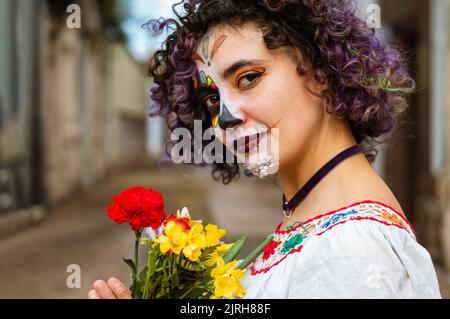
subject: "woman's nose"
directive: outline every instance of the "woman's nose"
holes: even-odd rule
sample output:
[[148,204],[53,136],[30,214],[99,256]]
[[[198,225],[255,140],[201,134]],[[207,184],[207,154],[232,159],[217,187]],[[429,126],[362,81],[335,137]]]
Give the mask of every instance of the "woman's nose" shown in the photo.
[[237,118],[232,115],[225,104],[223,106],[222,112],[219,117],[219,127],[223,129],[224,130],[228,128],[232,128],[242,123],[244,121],[242,120]]

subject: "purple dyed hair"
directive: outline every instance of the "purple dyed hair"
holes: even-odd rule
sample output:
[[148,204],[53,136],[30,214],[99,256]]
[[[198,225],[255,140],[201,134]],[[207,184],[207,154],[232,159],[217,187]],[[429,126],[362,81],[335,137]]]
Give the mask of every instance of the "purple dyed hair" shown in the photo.
[[[160,34],[166,29],[174,29],[163,44],[163,48],[155,53],[150,63],[149,76],[153,77],[156,85],[151,91],[151,98],[154,102],[151,114],[166,117],[170,131],[182,127],[193,131],[194,120],[202,120],[204,129],[211,127],[211,119],[207,111],[194,97],[192,76],[197,72],[196,64],[192,58],[202,37],[213,27],[222,24],[238,27],[250,22],[254,23],[263,30],[264,40],[269,49],[285,46],[297,47],[302,54],[302,58],[312,67],[308,70],[299,65],[297,69],[300,76],[310,72],[319,83],[327,83],[329,89],[323,93],[309,92],[326,98],[328,112],[348,120],[354,136],[358,143],[377,142],[377,138],[393,129],[400,114],[407,108],[407,95],[414,90],[415,83],[406,70],[405,63],[399,51],[392,46],[378,40],[373,29],[355,15],[355,4],[350,0],[182,0],[172,7],[179,21],[172,19],[150,20],[145,26],[155,35]],[[227,183],[239,175],[239,166],[235,164],[214,164],[213,177]],[[375,158],[377,152],[370,148],[365,148],[365,154],[371,163]],[[182,6],[184,10],[183,15],[177,12],[177,6]]]

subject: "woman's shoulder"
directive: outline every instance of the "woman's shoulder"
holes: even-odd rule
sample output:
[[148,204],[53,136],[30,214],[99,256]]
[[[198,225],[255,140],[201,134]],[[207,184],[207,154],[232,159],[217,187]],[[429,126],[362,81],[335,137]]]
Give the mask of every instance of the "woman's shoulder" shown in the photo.
[[391,257],[387,252],[406,249],[423,251],[423,247],[418,244],[415,232],[413,227],[403,213],[400,212],[391,206],[382,202],[371,200],[365,200],[337,210],[314,219],[310,221],[315,225],[314,237],[311,243],[315,242],[315,245],[322,246],[326,246],[325,250],[332,250],[337,256],[348,255],[367,255],[379,258],[382,256],[387,257]]
[[327,216],[322,216],[317,222],[317,229],[308,249],[313,250],[316,257],[322,254],[324,259],[336,259],[348,257],[355,258],[360,262],[375,263],[396,263],[400,265],[417,268],[425,267],[433,269],[431,255],[417,240],[414,229],[405,215],[385,203],[372,200],[367,200],[336,211]]
[[404,259],[412,260],[417,259],[430,261],[431,257],[426,249],[418,243],[414,229],[405,215],[385,203],[372,200],[365,200],[337,210],[313,220],[315,230],[307,250],[315,251],[314,256],[320,256],[323,252],[323,259],[335,259],[348,257],[359,258],[359,262],[376,263],[396,261],[402,263]]
[[439,297],[439,289],[433,264],[428,251],[417,242],[413,229],[406,217],[388,204],[372,200],[364,200],[315,217],[286,230],[275,229],[273,242],[265,247],[264,252],[251,266],[251,276],[269,273],[269,277],[281,274],[289,277],[289,296],[294,298],[337,297],[390,297],[394,298],[409,297]]
[[406,297],[439,297],[439,290],[436,275],[431,257],[427,250],[417,242],[413,228],[404,215],[385,203],[368,200],[335,211],[316,220],[317,229],[296,260],[296,269],[294,278],[299,278],[305,283],[310,278],[321,277],[330,291],[336,289],[335,293],[339,295],[380,297],[387,296],[395,298]]
[[[318,217],[314,221],[319,229],[317,235],[321,235],[331,231],[335,228],[335,233],[364,236],[363,235],[379,236],[387,234],[392,230],[402,230],[398,232],[409,236],[416,241],[416,236],[413,227],[403,212],[384,202],[376,200],[363,200],[338,209]],[[362,225],[373,230],[372,232],[358,231],[347,232],[348,227],[353,228],[363,227]],[[339,227],[344,225],[345,223],[347,227]]]
[[[273,241],[264,248],[264,253],[254,265],[253,274],[266,272],[294,254],[301,259],[309,259],[308,250],[315,259],[320,258],[322,253],[326,255],[336,254],[340,256],[347,254],[357,254],[356,249],[361,248],[362,252],[369,251],[368,247],[361,244],[365,242],[368,245],[380,244],[390,236],[393,244],[404,241],[406,236],[415,243],[415,235],[412,227],[404,216],[388,205],[371,200],[367,200],[349,205],[314,217],[304,222],[294,224],[286,229],[281,229],[281,223],[273,233]],[[390,229],[395,230],[393,234],[389,235]]]
[[[344,224],[350,227],[362,227],[360,225],[364,224],[369,227],[382,233],[388,232],[391,229],[398,229],[402,230],[412,238],[416,239],[414,230],[404,213],[400,212],[395,208],[383,202],[372,200],[363,200],[316,216],[303,222],[298,222],[286,230],[281,230],[279,226],[275,231],[275,235],[284,237],[291,236],[293,232],[301,231],[309,235],[313,235],[317,237],[323,236],[327,233],[340,234],[359,235],[370,234],[370,232],[348,232],[347,227],[343,227]],[[372,235],[377,234],[375,231]]]

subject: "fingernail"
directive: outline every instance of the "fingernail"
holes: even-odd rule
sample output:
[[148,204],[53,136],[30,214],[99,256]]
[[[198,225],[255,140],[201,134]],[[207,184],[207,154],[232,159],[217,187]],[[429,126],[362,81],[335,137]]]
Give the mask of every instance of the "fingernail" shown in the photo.
[[123,286],[119,284],[115,285],[114,287],[116,291],[117,292],[122,294],[123,293],[127,292],[127,289]]
[[116,291],[116,292],[123,293],[126,291],[126,287],[117,279],[113,277],[109,279],[109,281],[113,287]]

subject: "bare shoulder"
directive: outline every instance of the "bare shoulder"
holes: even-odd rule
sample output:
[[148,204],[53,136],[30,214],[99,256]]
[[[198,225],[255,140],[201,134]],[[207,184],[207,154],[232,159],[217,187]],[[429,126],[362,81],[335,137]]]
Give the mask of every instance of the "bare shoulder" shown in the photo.
[[[330,174],[329,178],[322,181],[317,188],[312,191],[299,206],[296,213],[294,213],[293,220],[305,220],[346,207],[348,207],[354,204],[367,201],[376,201],[391,207],[396,211],[405,217],[404,212],[400,204],[395,195],[384,181],[371,166],[367,165],[360,165],[356,170],[354,165],[347,170],[341,168],[340,175],[338,171]],[[282,226],[291,223],[291,221],[285,221]]]
[[360,179],[355,183],[359,184],[359,191],[356,196],[361,199],[366,198],[366,200],[371,200],[379,202],[391,207],[404,216],[405,214],[398,200],[395,195],[383,179],[373,170],[369,173],[365,177]]
[[341,175],[328,183],[329,191],[325,192],[327,199],[325,202],[337,204],[338,207],[345,207],[352,204],[369,200],[379,202],[391,207],[404,216],[405,215],[400,203],[393,192],[382,178],[369,163],[363,159],[360,163],[349,165],[341,171]]

